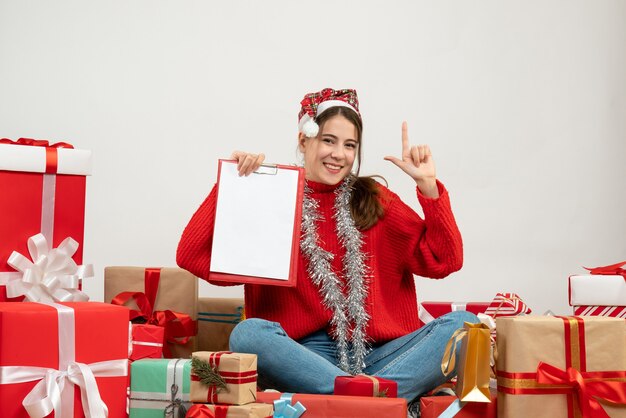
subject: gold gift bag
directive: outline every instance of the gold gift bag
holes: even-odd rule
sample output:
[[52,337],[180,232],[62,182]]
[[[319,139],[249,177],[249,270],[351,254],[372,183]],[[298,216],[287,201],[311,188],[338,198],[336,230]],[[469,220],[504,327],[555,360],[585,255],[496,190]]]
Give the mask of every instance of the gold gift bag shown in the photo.
[[447,344],[441,366],[444,375],[450,374],[454,369],[456,361],[456,345],[461,340],[461,347],[458,354],[457,380],[456,393],[460,401],[467,402],[491,402],[489,387],[490,379],[490,365],[491,351],[490,328],[481,323],[476,324],[465,322],[463,328],[457,330],[450,339]]

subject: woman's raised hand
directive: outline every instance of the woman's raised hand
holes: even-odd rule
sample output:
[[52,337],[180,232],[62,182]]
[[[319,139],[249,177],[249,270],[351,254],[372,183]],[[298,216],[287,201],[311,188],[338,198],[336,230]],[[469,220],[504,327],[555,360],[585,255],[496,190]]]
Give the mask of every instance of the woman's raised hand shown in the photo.
[[414,179],[422,194],[431,197],[438,197],[438,190],[436,182],[436,173],[434,161],[430,149],[428,145],[420,145],[410,146],[408,136],[408,130],[406,121],[402,123],[402,155],[400,159],[393,156],[387,156],[384,159],[393,163]]
[[231,159],[237,161],[237,169],[240,176],[247,176],[258,169],[265,159],[265,155],[262,153],[258,154],[254,154],[241,151],[234,151],[231,155]]

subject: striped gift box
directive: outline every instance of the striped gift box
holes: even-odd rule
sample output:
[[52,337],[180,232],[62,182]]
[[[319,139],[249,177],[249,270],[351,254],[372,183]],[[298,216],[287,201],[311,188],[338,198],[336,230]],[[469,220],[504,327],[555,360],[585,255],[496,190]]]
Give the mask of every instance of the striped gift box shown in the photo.
[[626,306],[573,306],[574,316],[600,316],[622,318],[626,319]]
[[485,312],[485,314],[493,317],[514,316],[531,313],[531,309],[525,304],[517,294],[513,293],[497,293],[495,297]]

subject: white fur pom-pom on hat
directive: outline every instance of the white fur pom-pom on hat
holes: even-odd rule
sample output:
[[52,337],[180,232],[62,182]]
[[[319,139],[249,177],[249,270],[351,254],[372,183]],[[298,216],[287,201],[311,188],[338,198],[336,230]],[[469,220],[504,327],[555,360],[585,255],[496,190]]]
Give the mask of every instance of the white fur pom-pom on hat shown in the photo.
[[315,137],[318,135],[319,131],[319,125],[313,120],[309,118],[308,119],[308,120],[304,122],[303,127],[302,125],[301,131],[306,137],[311,138]]
[[301,108],[298,118],[298,123],[299,131],[309,138],[318,136],[319,131],[319,127],[315,120],[317,116],[329,108],[338,106],[350,108],[360,116],[358,100],[357,95],[355,90],[351,89],[334,90],[327,87],[319,92],[307,94],[301,102]]

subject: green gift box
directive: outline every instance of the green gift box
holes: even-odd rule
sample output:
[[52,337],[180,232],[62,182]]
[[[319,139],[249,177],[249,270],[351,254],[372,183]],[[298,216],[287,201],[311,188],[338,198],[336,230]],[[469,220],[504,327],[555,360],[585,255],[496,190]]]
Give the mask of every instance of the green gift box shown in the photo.
[[165,416],[185,416],[184,411],[189,409],[192,405],[189,400],[191,359],[142,359],[132,362],[131,367],[130,408],[130,418],[161,418]]

